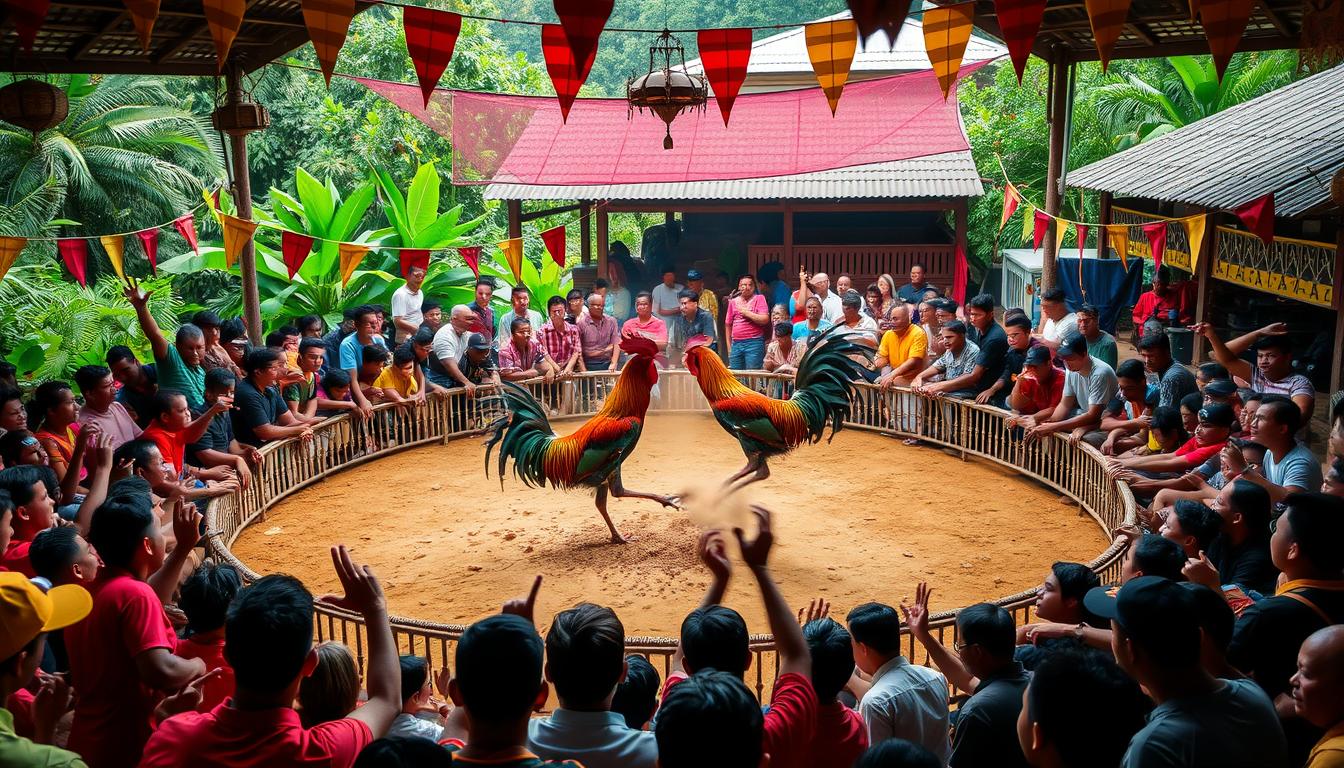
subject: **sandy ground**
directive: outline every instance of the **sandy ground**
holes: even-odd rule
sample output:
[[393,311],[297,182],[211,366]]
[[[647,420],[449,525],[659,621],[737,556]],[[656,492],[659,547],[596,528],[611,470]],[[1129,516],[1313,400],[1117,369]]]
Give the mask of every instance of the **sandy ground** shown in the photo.
[[[707,415],[652,416],[634,456],[624,467],[629,489],[684,494],[686,509],[679,512],[645,500],[613,500],[609,507],[617,527],[636,540],[627,545],[612,545],[588,492],[528,488],[509,475],[502,486],[482,472],[484,448],[475,438],[417,449],[356,467],[297,494],[243,534],[233,550],[258,572],[292,572],[319,594],[336,588],[327,547],[338,542],[350,545],[356,559],[373,565],[384,584],[393,614],[449,622],[468,622],[497,611],[503,599],[525,592],[535,574],[545,577],[538,605],[538,623],[583,599],[611,606],[619,612],[628,635],[675,636],[684,615],[697,603],[709,579],[693,552],[699,529],[742,524],[748,503],[761,503],[775,511],[777,545],[771,568],[791,603],[801,606],[814,596],[826,596],[839,616],[868,599],[896,603],[912,595],[920,579],[934,584],[933,609],[951,608],[1034,588],[1054,560],[1088,561],[1107,546],[1098,526],[1049,490],[986,463],[966,462],[935,449],[906,447],[893,438],[852,430],[840,432],[833,443],[806,446],[772,463],[773,476],[724,501],[716,499],[718,484],[745,463],[738,444]],[[769,631],[750,574],[738,567],[725,602],[743,613],[754,633]],[[577,428],[578,421],[556,425],[562,432]]]

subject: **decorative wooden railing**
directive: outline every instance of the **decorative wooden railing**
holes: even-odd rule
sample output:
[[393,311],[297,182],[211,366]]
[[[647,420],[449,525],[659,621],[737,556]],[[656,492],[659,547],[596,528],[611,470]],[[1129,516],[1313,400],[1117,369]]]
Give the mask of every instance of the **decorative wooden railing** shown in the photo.
[[840,274],[850,274],[855,290],[862,291],[882,274],[891,274],[899,286],[907,283],[910,266],[920,262],[926,266],[926,281],[944,291],[951,286],[954,270],[954,246],[950,244],[917,244],[913,245],[794,245],[789,253],[782,245],[751,245],[748,250],[748,271],[756,275],[760,266],[775,260],[784,265],[783,278],[792,285],[796,282],[799,267],[804,266],[810,273],[827,272],[833,283]]
[[[248,582],[260,576],[230,552],[230,547],[247,526],[265,520],[268,510],[286,497],[343,469],[419,445],[479,435],[479,429],[498,413],[486,398],[468,399],[459,390],[410,410],[389,405],[380,406],[374,419],[355,422],[345,415],[317,425],[313,441],[284,440],[262,448],[264,460],[247,491],[210,502],[207,542],[215,557],[238,568]],[[1107,477],[1101,455],[1086,445],[1073,445],[1063,437],[1024,443],[1004,421],[1005,411],[960,400],[930,400],[901,388],[885,391],[860,383],[855,394],[855,411],[845,426],[922,440],[1009,467],[1072,498],[1109,538],[1115,527],[1135,521],[1135,503],[1127,487]],[[448,664],[454,643],[466,626],[394,616],[392,628],[401,651],[425,656],[434,670]],[[538,399],[576,418],[593,414],[617,373],[584,373],[577,381],[555,387],[532,381],[527,385]],[[361,616],[319,603],[314,637],[348,644],[363,667],[366,642]],[[659,396],[651,410],[704,412],[708,407],[693,377],[683,371],[665,371],[660,375]],[[758,698],[763,696],[779,671],[770,635],[751,637],[753,663],[750,672]],[[677,640],[669,637],[629,637],[626,651],[644,655],[668,673]],[[1116,539],[1088,565],[1106,581],[1118,581],[1123,539]],[[760,372],[738,372],[738,378],[752,388],[775,395],[788,394],[792,378]],[[1036,591],[1030,590],[996,599],[1021,624],[1030,620]],[[931,630],[946,645],[956,641],[955,610],[932,615]],[[905,635],[906,656],[921,662],[914,639]],[[876,580],[874,599],[884,599]]]

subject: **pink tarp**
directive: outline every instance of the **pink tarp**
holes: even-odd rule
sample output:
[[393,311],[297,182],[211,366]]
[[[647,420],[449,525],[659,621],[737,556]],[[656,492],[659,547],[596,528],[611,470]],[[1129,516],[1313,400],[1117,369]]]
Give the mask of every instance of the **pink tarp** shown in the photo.
[[629,115],[624,99],[579,99],[563,124],[556,98],[438,90],[426,108],[418,85],[353,78],[452,140],[454,155],[454,184],[514,183],[536,185],[580,185],[744,179],[796,174],[966,150],[969,146],[961,124],[955,93],[945,100],[932,70],[847,85],[834,118],[819,87],[737,97],[730,126],[725,127],[713,99],[704,112],[684,113],[671,125],[675,148],[663,150],[664,123],[649,113]]

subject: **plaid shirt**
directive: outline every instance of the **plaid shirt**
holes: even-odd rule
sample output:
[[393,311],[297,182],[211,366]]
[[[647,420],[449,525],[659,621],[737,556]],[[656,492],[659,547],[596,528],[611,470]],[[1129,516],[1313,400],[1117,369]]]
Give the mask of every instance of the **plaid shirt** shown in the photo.
[[579,332],[577,326],[569,323],[564,324],[561,329],[557,330],[552,322],[547,322],[540,328],[540,339],[547,353],[556,364],[562,368],[567,364],[574,353],[580,346]]
[[530,369],[546,358],[546,352],[535,339],[528,339],[526,351],[520,352],[511,337],[498,351],[500,372],[509,373]]

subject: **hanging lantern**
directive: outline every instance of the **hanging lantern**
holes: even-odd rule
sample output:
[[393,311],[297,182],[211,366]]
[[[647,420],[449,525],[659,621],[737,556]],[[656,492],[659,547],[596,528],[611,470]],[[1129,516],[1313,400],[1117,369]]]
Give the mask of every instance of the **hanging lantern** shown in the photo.
[[[688,109],[704,111],[706,105],[708,88],[706,79],[700,75],[687,74],[685,65],[684,48],[677,37],[664,28],[650,48],[648,73],[642,77],[628,79],[627,84],[628,117],[633,118],[634,111],[648,109],[659,116],[666,123],[666,134],[663,144],[665,150],[674,148],[673,140],[670,134],[671,122],[683,111]],[[674,65],[674,58],[679,64]]]
[[26,129],[36,134],[60,124],[68,116],[68,99],[65,91],[48,83],[32,79],[23,79],[0,88],[0,120]]
[[215,129],[233,136],[244,135],[268,127],[270,122],[268,110],[245,92],[230,92],[212,113],[211,120]]

